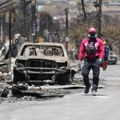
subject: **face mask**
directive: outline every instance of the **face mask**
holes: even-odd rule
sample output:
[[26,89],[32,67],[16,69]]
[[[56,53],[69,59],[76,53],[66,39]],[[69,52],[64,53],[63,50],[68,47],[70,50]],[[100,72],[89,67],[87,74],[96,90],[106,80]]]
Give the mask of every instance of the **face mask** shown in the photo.
[[94,33],[89,33],[88,36],[88,38],[96,38],[98,36]]

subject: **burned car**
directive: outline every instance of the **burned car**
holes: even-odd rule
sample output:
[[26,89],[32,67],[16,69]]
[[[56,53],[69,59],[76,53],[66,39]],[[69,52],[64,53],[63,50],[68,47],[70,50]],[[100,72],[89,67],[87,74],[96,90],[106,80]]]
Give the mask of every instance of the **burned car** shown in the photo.
[[40,82],[51,81],[51,83],[66,84],[70,82],[70,80],[74,78],[74,75],[76,72],[73,67],[70,66],[70,64],[65,47],[60,43],[24,43],[21,47],[20,51],[19,51],[14,64],[13,71],[13,82],[15,83],[20,82],[35,83]]

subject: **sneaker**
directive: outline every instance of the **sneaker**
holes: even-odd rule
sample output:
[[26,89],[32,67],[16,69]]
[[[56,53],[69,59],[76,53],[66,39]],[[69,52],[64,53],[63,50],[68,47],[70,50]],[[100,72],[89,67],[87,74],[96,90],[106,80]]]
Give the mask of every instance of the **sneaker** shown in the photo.
[[95,85],[93,85],[91,91],[92,95],[95,96],[96,96],[97,90],[97,86]]
[[96,96],[97,91],[93,90],[91,92],[92,96]]
[[89,93],[89,90],[91,86],[87,87],[85,87],[85,91],[84,92],[85,94]]

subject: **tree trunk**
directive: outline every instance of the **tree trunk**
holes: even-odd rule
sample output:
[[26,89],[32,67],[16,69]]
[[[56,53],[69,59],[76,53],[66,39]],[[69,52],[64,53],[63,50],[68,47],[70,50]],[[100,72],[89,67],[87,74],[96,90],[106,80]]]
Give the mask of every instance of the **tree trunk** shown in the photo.
[[83,13],[84,13],[84,19],[86,20],[87,19],[87,15],[85,9],[84,0],[81,0]]

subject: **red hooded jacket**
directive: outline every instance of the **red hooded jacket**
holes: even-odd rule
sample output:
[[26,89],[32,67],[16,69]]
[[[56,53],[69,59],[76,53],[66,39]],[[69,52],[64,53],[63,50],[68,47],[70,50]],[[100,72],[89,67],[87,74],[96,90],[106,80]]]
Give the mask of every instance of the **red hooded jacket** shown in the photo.
[[[85,57],[89,57],[87,58],[91,57],[90,58],[94,57],[98,57],[97,56],[103,59],[104,57],[104,46],[101,39],[97,38],[96,39],[96,43],[95,41],[94,43],[95,39],[90,38],[92,39],[86,38],[82,40],[79,51],[78,59],[81,60]],[[86,46],[91,45],[93,45],[94,44],[96,49],[95,54],[91,55],[88,54],[86,50]]]

